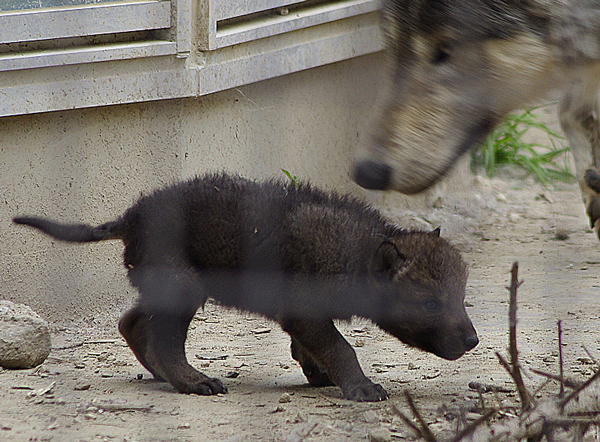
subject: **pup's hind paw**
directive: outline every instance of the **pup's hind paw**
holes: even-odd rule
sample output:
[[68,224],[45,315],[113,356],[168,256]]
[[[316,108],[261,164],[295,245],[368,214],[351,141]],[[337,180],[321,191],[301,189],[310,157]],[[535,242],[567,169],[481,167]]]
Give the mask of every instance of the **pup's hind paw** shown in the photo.
[[384,388],[381,385],[373,383],[369,380],[369,384],[364,384],[352,387],[348,390],[344,390],[344,398],[347,399],[359,402],[377,402],[386,400],[388,397],[388,395]]

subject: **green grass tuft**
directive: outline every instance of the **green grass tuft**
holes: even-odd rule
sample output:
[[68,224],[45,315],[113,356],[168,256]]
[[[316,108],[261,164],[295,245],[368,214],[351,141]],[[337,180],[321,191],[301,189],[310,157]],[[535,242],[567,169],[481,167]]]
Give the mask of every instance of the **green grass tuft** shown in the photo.
[[[474,173],[483,166],[488,177],[492,177],[498,167],[510,165],[516,166],[526,171],[528,176],[533,174],[538,181],[544,185],[557,181],[570,182],[574,181],[574,176],[571,172],[566,161],[561,164],[556,161],[561,156],[565,157],[569,149],[563,146],[564,138],[552,130],[538,119],[533,111],[550,105],[546,104],[540,106],[528,108],[520,113],[509,114],[505,119],[471,155],[471,168]],[[544,132],[549,144],[529,143],[522,139],[529,130],[534,128]]]
[[300,185],[299,181],[296,176],[292,176],[290,172],[282,168],[283,169],[280,169],[292,182],[294,185],[296,189],[298,189]]

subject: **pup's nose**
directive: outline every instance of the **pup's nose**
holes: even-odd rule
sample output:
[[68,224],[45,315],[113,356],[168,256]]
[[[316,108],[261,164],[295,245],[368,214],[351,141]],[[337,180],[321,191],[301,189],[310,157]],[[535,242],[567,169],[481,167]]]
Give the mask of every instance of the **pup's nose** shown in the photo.
[[476,333],[465,338],[464,343],[467,350],[468,351],[472,349],[478,345],[479,341],[478,336],[477,337]]
[[384,190],[388,188],[391,174],[391,169],[387,165],[369,160],[365,160],[357,164],[354,169],[353,178],[358,185],[366,189],[379,190]]

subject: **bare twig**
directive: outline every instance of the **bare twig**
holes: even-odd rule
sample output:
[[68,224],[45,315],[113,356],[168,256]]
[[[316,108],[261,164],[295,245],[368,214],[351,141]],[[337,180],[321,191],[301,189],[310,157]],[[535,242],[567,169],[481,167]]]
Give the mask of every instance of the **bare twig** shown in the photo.
[[[536,374],[543,376],[550,379],[555,380],[560,382],[560,376],[553,374],[540,370],[531,368],[531,371]],[[567,378],[563,378],[564,384],[567,387],[573,389],[579,388],[583,383],[572,379]]]
[[149,412],[153,410],[154,405],[144,406],[123,405],[115,404],[103,404],[93,403],[93,406],[99,409],[106,411],[114,412],[131,411]]
[[424,437],[422,432],[418,426],[412,422],[413,421],[402,412],[394,405],[393,404],[392,408],[395,413],[402,419],[404,423],[412,429],[418,437]]
[[485,393],[490,392],[495,392],[510,393],[514,391],[513,389],[501,386],[490,384],[481,383],[476,381],[471,381],[473,382],[469,382],[468,387],[479,392]]
[[517,289],[523,283],[518,281],[518,262],[514,262],[511,271],[511,284],[508,288],[510,296],[509,303],[509,351],[511,362],[511,368],[509,372],[514,381],[521,399],[522,409],[524,411],[528,410],[531,406],[531,398],[528,391],[525,386],[522,377],[518,357],[516,330],[517,316],[516,318],[517,306]]
[[416,407],[412,398],[409,392],[405,390],[404,394],[407,400],[409,406],[415,417],[419,423],[421,427],[421,434],[424,439],[428,442],[437,442],[436,438],[432,432]]
[[586,347],[586,346],[582,344],[582,347],[588,356],[598,368],[600,368],[600,364],[598,361],[591,353]]
[[481,425],[488,421],[497,413],[497,409],[490,409],[487,413],[483,415],[479,418],[474,421],[466,427],[458,434],[453,438],[451,442],[458,442],[465,438],[469,436]]
[[595,374],[576,389],[567,396],[560,401],[560,405],[562,410],[564,410],[564,408],[567,404],[569,402],[573,399],[584,389],[593,382],[600,377],[600,370],[598,370]]
[[558,330],[558,351],[559,355],[560,383],[559,398],[563,398],[565,393],[564,386],[565,388],[564,373],[563,357],[562,348],[562,321],[558,320],[557,326]]

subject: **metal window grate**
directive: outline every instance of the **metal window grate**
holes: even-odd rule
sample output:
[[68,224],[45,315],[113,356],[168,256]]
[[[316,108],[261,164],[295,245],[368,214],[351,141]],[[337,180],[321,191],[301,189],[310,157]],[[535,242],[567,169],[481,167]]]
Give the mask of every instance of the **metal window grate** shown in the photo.
[[204,50],[212,50],[289,32],[376,11],[379,6],[379,0],[249,0],[233,2],[226,0],[210,0],[203,15],[204,19],[202,23],[205,31],[200,33],[200,47]]

